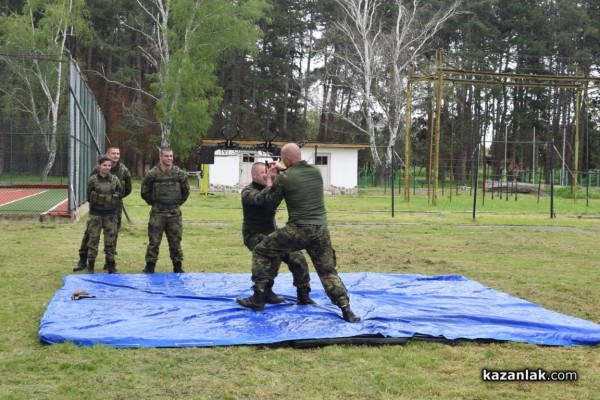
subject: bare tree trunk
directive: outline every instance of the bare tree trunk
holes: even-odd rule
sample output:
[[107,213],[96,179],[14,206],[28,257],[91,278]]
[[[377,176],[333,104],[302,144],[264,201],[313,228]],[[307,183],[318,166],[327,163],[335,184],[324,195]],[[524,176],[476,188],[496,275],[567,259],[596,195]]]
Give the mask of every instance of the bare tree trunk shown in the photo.
[[[368,137],[371,156],[379,178],[383,179],[384,172],[390,167],[398,136],[404,123],[404,104],[407,70],[413,66],[429,41],[439,30],[444,22],[456,13],[461,0],[456,0],[446,5],[425,20],[422,16],[424,8],[428,6],[424,0],[413,0],[409,3],[403,0],[395,0],[393,5],[382,0],[335,0],[341,9],[341,17],[335,21],[335,26],[347,42],[342,51],[334,53],[345,67],[344,71],[351,71],[346,75],[340,76],[340,80],[359,98],[356,112],[360,114],[360,122],[358,117],[352,114],[350,118],[342,114],[337,115],[357,130]],[[388,129],[382,129],[376,124],[381,120]],[[384,143],[383,150],[378,147],[377,143]],[[380,119],[374,117],[383,114]],[[392,29],[384,29],[387,25]]]
[[45,183],[49,174],[50,171],[54,164],[56,156],[56,151],[48,153],[48,156],[47,160],[41,174],[40,178],[41,182]]
[[283,76],[284,82],[284,93],[283,97],[284,101],[283,100],[282,121],[282,129],[284,132],[287,128],[288,111],[289,93],[289,78],[287,74]]
[[329,121],[328,117],[329,113],[328,108],[330,107],[329,100],[329,94],[331,86],[330,81],[332,80],[328,80],[323,86],[323,91],[322,104],[320,116],[320,121],[318,134],[317,139],[322,142],[326,141],[328,128],[328,121]]

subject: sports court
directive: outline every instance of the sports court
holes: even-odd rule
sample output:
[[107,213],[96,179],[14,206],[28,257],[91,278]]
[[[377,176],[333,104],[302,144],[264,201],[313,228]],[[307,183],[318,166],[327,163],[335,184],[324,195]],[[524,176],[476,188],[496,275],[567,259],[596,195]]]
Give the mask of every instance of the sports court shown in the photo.
[[35,216],[42,216],[47,215],[59,217],[70,217],[68,210],[68,191],[65,185],[49,185],[44,187],[24,185],[14,185],[10,187],[0,187],[0,217],[4,217],[13,215],[24,216],[30,215]]

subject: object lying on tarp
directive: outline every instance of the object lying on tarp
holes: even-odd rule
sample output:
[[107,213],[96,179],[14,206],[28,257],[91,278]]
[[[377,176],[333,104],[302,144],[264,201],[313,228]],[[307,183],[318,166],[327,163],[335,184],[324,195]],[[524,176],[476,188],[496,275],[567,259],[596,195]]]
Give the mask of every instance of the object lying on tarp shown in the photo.
[[[327,298],[316,274],[311,273],[312,289],[311,296],[318,304],[301,306],[296,305],[296,291],[289,272],[277,277],[274,290],[287,299],[284,303],[273,305],[267,304],[264,312],[258,313],[241,307],[235,302],[235,297],[251,295],[250,274],[187,273],[183,274],[117,274],[71,275],[63,277],[64,285],[55,294],[41,320],[39,334],[41,341],[50,344],[70,342],[83,346],[102,344],[116,348],[139,347],[199,347],[236,345],[317,346],[335,343],[401,343],[409,339],[453,341],[462,340],[493,341],[510,341],[534,344],[567,346],[600,344],[600,325],[545,309],[535,304],[492,289],[461,276],[435,276],[370,273],[340,273],[349,292],[352,308],[362,319],[356,323],[347,323],[342,319],[340,310]],[[77,290],[84,290],[97,296],[84,301],[71,301],[71,295]]]
[[95,298],[95,296],[94,295],[90,295],[87,291],[83,290],[78,290],[74,292],[71,297],[71,300],[79,300],[83,298]]

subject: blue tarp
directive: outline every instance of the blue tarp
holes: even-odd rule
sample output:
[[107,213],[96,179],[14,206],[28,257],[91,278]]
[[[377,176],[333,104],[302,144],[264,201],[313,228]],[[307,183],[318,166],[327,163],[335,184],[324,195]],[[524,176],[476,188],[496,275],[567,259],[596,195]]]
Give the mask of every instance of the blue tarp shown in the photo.
[[[550,311],[535,304],[492,289],[461,276],[436,276],[372,273],[344,273],[340,275],[348,289],[353,310],[363,319],[356,324],[347,323],[342,319],[340,310],[327,298],[316,274],[311,274],[313,290],[310,295],[318,305],[299,306],[295,304],[296,293],[290,273],[279,274],[274,290],[287,299],[284,303],[266,306],[265,311],[258,313],[241,307],[235,302],[236,297],[251,295],[250,274],[188,273],[184,274],[120,274],[70,275],[63,278],[64,285],[55,294],[41,320],[39,334],[41,341],[50,344],[70,342],[83,346],[102,344],[113,347],[194,347],[240,345],[290,345],[306,343],[317,345],[332,343],[368,343],[372,338],[391,343],[411,339],[509,341],[545,345],[571,346],[600,344],[600,324]],[[96,297],[71,300],[72,293],[83,290]]]

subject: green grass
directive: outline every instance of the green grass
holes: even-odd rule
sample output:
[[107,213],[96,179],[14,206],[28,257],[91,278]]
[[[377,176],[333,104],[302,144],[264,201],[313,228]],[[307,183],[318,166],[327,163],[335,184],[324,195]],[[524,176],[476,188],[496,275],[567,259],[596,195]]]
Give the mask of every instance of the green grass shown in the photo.
[[[72,272],[86,219],[78,223],[26,222],[0,221],[0,298],[0,399],[367,399],[537,399],[542,398],[595,399],[600,382],[600,347],[547,347],[511,343],[497,344],[462,343],[456,346],[415,341],[395,346],[339,345],[308,349],[273,349],[253,346],[173,349],[114,349],[103,346],[81,348],[70,344],[42,345],[38,338],[39,321],[55,291],[62,286],[61,277]],[[549,219],[549,198],[519,195],[517,201],[486,198],[474,221],[471,214],[472,198],[462,192],[452,198],[440,197],[436,206],[429,205],[425,194],[419,193],[406,204],[398,194],[393,218],[389,192],[370,188],[355,196],[326,197],[332,235],[340,272],[362,271],[435,275],[458,274],[562,313],[600,323],[600,201],[555,199],[556,218]],[[188,272],[250,272],[250,254],[241,241],[241,210],[238,194],[217,194],[204,197],[195,191],[183,209],[185,266]],[[125,224],[119,237],[118,268],[123,273],[139,273],[143,267],[149,207],[139,198],[139,181],[125,203],[134,224]],[[483,383],[480,369],[514,369],[577,370],[580,381],[568,383]],[[156,268],[160,273],[171,269],[165,242]],[[286,211],[279,212],[279,224],[285,223]]]

